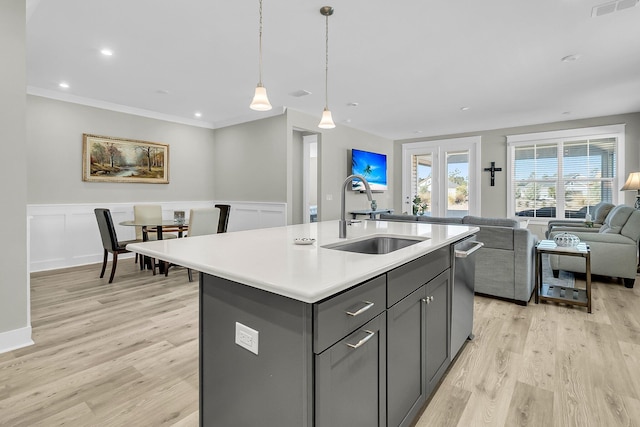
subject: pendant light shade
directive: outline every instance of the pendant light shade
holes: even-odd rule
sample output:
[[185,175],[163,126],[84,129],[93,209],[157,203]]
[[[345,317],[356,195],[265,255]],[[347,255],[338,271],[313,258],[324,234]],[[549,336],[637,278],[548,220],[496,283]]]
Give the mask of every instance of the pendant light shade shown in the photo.
[[250,108],[257,111],[267,111],[273,109],[267,97],[266,88],[258,84],[257,88],[256,86],[254,97],[250,105]]
[[263,28],[262,19],[262,0],[259,0],[259,81],[255,90],[254,97],[250,105],[250,108],[257,111],[267,111],[273,109],[269,101],[267,96],[266,89],[262,83],[262,26]]
[[323,112],[321,120],[317,127],[325,129],[330,129],[335,128],[335,124],[333,121],[331,112],[326,108],[325,108]]
[[335,124],[333,121],[331,113],[328,107],[328,73],[329,51],[329,40],[328,36],[329,30],[328,24],[329,20],[329,16],[333,15],[334,9],[329,6],[325,6],[320,9],[320,13],[326,18],[326,35],[325,42],[326,40],[325,61],[325,105],[320,123],[318,125],[319,128],[326,129],[330,129],[335,128]]

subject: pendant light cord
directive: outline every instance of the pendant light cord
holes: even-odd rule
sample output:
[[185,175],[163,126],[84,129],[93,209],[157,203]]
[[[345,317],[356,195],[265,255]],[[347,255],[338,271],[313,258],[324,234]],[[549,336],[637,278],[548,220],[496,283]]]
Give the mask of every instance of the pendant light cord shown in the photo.
[[262,81],[262,43],[263,21],[263,15],[262,0],[259,0],[259,81],[258,86],[262,87],[263,86]]
[[329,30],[329,15],[326,15],[326,38],[325,36],[326,45],[325,78],[325,109],[328,109],[328,75],[329,53],[329,38],[328,34]]

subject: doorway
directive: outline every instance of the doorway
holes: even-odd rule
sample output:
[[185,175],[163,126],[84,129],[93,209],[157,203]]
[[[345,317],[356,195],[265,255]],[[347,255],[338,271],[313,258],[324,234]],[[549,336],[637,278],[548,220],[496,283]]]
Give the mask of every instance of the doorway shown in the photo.
[[480,147],[480,137],[470,137],[445,140],[412,143],[403,145],[403,212],[416,215],[459,217],[467,215],[479,215],[480,211],[479,153]]

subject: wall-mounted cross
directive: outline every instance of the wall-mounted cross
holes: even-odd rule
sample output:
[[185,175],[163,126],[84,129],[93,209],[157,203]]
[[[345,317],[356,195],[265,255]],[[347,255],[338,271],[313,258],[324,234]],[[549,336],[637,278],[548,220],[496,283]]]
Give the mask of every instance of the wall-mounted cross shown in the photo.
[[495,162],[491,162],[491,167],[489,168],[484,168],[484,171],[489,171],[491,174],[491,178],[490,185],[493,186],[495,185],[495,172],[502,171],[502,168],[496,168],[495,166]]

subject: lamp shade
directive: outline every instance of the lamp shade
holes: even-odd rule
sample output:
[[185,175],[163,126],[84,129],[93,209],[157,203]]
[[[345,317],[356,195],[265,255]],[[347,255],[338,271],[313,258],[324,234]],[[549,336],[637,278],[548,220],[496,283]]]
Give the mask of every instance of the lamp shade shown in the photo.
[[632,172],[634,173],[630,173],[624,185],[621,189],[621,191],[630,190],[640,190],[640,172]]
[[255,90],[255,94],[250,106],[251,109],[259,111],[267,111],[273,109],[268,99],[265,86],[258,85]]
[[322,115],[320,123],[318,124],[318,128],[329,129],[335,128],[335,124],[333,121],[331,112],[327,109],[325,108]]

